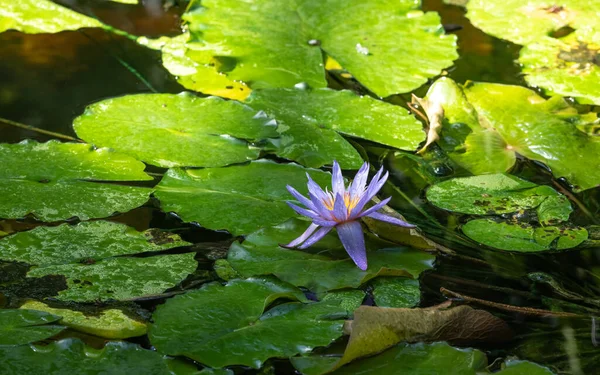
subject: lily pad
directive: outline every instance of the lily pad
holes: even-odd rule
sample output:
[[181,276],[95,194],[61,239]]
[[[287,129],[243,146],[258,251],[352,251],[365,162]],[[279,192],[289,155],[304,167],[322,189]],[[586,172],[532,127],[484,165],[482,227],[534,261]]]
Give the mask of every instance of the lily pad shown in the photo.
[[4,375],[41,374],[51,375],[72,374],[102,374],[127,375],[136,374],[157,375],[172,375],[167,365],[167,361],[159,354],[154,351],[144,349],[137,345],[123,341],[109,342],[101,349],[95,349],[87,346],[81,341],[77,339],[64,339],[44,346],[38,346],[0,347],[0,362],[3,366],[2,370]]
[[373,295],[376,305],[380,307],[409,308],[417,306],[420,302],[421,293],[420,292],[420,285],[418,280],[404,277],[379,277],[373,280],[372,284],[374,288]]
[[53,308],[41,302],[35,301],[28,301],[19,308],[22,309],[34,310],[57,315],[61,317],[58,323],[78,331],[109,339],[122,339],[139,336],[146,334],[147,328],[146,324],[135,320],[129,317],[118,309],[108,309],[101,311],[98,316],[86,315],[82,312],[68,309],[57,308]]
[[10,261],[17,261],[42,266],[82,262],[87,262],[115,256],[165,250],[176,247],[190,245],[190,243],[181,240],[179,236],[152,229],[144,232],[139,232],[123,224],[104,221],[95,221],[93,222],[83,222],[76,225],[65,224],[55,227],[39,227],[26,232],[20,232],[0,240],[0,259]]
[[104,27],[104,24],[95,19],[73,11],[49,0],[21,0],[17,1],[9,0],[0,0],[0,33],[9,30],[16,30],[27,33],[55,33],[67,30],[76,30],[81,28],[96,27]]
[[28,272],[28,277],[42,277],[48,275],[62,275],[66,277],[68,289],[59,292],[57,299],[61,300],[82,302],[131,299],[160,293],[176,285],[197,268],[197,264],[194,259],[195,253],[168,255],[140,258],[134,258],[122,257],[105,259],[92,264],[75,264],[53,265],[33,269]]
[[59,333],[65,329],[65,326],[55,325],[49,325],[49,323],[56,323],[61,317],[47,312],[28,310],[0,309],[0,353],[3,345],[21,345],[46,339]]
[[570,203],[567,198],[561,195],[549,186],[540,186],[517,177],[505,174],[493,174],[461,178],[456,178],[433,185],[427,192],[427,199],[436,206],[450,211],[478,215],[496,215],[537,208],[538,220],[544,224],[567,221],[572,210]]
[[496,222],[492,220],[482,219],[472,220],[462,226],[462,230],[467,236],[476,241],[485,245],[496,248],[505,250],[525,252],[533,252],[547,250],[560,250],[572,248],[580,244],[588,238],[588,231],[584,228],[574,228],[553,226],[539,227],[533,227],[528,224],[517,224],[501,222]]
[[83,114],[74,120],[74,128],[78,136],[98,146],[109,147],[134,157],[147,163],[163,167],[191,166],[214,167],[243,162],[257,158],[261,148],[253,146],[250,142],[276,136],[275,123],[265,117],[258,115],[253,109],[234,101],[226,101],[216,97],[200,98],[187,93],[177,94],[140,94],[108,99],[88,106]]
[[349,91],[336,91],[328,89],[303,90],[299,89],[269,89],[254,91],[252,95],[246,102],[255,109],[262,110],[279,122],[278,130],[281,134],[276,153],[282,157],[293,160],[310,167],[320,167],[336,159],[344,169],[358,169],[364,162],[357,152],[340,134],[365,139],[401,149],[414,151],[424,139],[422,124],[401,107],[375,100],[367,96],[358,96]]
[[499,371],[494,374],[503,375],[520,375],[524,374],[531,375],[552,375],[555,373],[546,367],[540,365],[533,362],[520,360],[509,360],[504,363],[504,368],[500,371]]
[[31,141],[25,141],[18,144],[0,144],[0,158],[4,164],[0,171],[0,217],[9,218],[19,218],[31,213],[40,220],[49,221],[63,220],[76,216],[82,220],[109,216],[116,212],[126,212],[145,203],[152,190],[147,188],[128,186],[108,182],[144,181],[153,179],[144,172],[144,164],[128,156],[112,152],[106,149],[94,149],[91,145],[55,142],[39,143]]
[[595,160],[600,153],[600,138],[591,136],[581,131],[578,127],[583,123],[595,121],[596,115],[592,113],[580,115],[560,97],[554,97],[546,100],[530,90],[519,86],[504,85],[487,83],[470,83],[462,88],[450,79],[444,78],[434,82],[426,96],[427,102],[440,104],[444,112],[444,122],[439,144],[457,164],[475,174],[497,173],[506,171],[514,164],[516,154],[546,164],[556,178],[564,177],[573,185],[575,191],[586,190],[600,185],[600,169],[589,168],[590,161]]
[[325,73],[322,55],[323,51],[334,58],[359,81],[380,97],[414,90],[448,66],[457,58],[455,36],[444,34],[438,14],[432,12],[424,13],[418,11],[419,3],[411,0],[394,1],[382,0],[365,2],[336,0],[318,1],[311,0],[253,1],[251,12],[246,4],[229,1],[193,1],[183,17],[188,23],[191,39],[187,44],[187,55],[201,65],[213,64],[215,69],[226,74],[229,79],[247,82],[252,88],[279,87],[291,87],[302,81],[315,88],[326,86]]
[[385,249],[368,252],[369,268],[365,271],[359,270],[345,253],[341,259],[324,255],[324,251],[342,247],[335,234],[330,234],[318,243],[311,247],[311,250],[320,254],[312,254],[304,251],[283,249],[279,244],[288,242],[297,237],[306,229],[307,223],[299,220],[291,220],[280,225],[270,228],[262,229],[248,236],[243,243],[233,242],[228,254],[228,260],[233,268],[245,277],[271,274],[294,285],[305,287],[316,292],[345,288],[355,288],[380,275],[416,277],[423,271],[432,267],[435,257],[425,252],[406,248]]
[[330,181],[330,174],[317,170],[304,168],[295,164],[281,164],[261,160],[244,165],[221,168],[194,170],[170,169],[157,186],[155,195],[160,199],[162,210],[176,212],[184,221],[197,222],[204,227],[216,230],[225,229],[235,235],[250,233],[262,227],[277,224],[297,215],[284,202],[292,198],[284,186],[288,184],[294,186],[302,193],[306,194],[306,172],[320,185],[325,187]]
[[275,279],[259,278],[261,279],[235,280],[224,286],[214,283],[192,292],[177,296],[158,307],[153,316],[154,323],[149,332],[151,343],[161,352],[172,355],[183,355],[215,368],[219,368],[230,365],[242,365],[259,368],[265,360],[271,357],[285,357],[308,352],[317,346],[326,346],[342,335],[343,320],[333,320],[345,317],[347,313],[338,300],[307,304],[294,302],[279,305],[263,313],[269,304],[279,298],[305,299],[298,289]]

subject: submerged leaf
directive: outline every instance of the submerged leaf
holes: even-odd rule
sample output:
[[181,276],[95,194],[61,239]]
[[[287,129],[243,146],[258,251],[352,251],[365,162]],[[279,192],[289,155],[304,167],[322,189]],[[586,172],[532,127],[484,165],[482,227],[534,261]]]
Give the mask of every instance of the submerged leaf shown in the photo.
[[145,203],[152,190],[147,188],[129,186],[106,182],[133,181],[144,181],[153,179],[144,172],[144,164],[130,157],[112,152],[106,149],[95,149],[85,144],[61,143],[54,141],[43,143],[26,141],[18,144],[0,144],[0,158],[2,165],[0,172],[0,217],[9,218],[19,218],[31,213],[40,220],[49,221],[63,220],[76,216],[82,220],[109,216],[116,212],[126,212]]
[[[65,329],[65,326],[55,325],[49,325],[49,323],[54,323],[61,319],[61,317],[47,312],[28,310],[0,309],[0,351],[3,345],[21,345],[46,339],[59,333]],[[0,363],[2,363],[0,355]]]
[[324,186],[330,182],[330,174],[317,170],[307,169],[295,164],[280,164],[262,160],[245,165],[233,166],[225,168],[210,168],[198,170],[170,169],[156,188],[156,196],[160,199],[162,210],[175,212],[185,221],[194,221],[207,228],[217,230],[225,229],[235,235],[250,233],[262,227],[278,224],[297,215],[285,202],[291,198],[286,188],[288,184],[296,187],[301,194],[306,194],[306,172],[320,185]]

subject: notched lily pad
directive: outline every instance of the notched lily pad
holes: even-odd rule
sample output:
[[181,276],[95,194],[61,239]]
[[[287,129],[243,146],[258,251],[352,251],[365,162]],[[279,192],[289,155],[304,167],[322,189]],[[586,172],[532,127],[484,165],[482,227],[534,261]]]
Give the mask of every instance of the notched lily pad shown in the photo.
[[261,149],[250,142],[278,136],[275,123],[264,116],[257,115],[256,111],[238,102],[225,100],[216,97],[200,98],[188,93],[177,94],[140,94],[108,99],[88,106],[83,114],[74,120],[74,128],[78,136],[87,141],[103,147],[109,147],[134,157],[147,163],[163,167],[191,166],[204,167],[217,167],[256,159]]
[[175,212],[185,221],[196,222],[207,228],[217,230],[225,229],[235,235],[250,233],[260,228],[280,223],[297,215],[284,202],[292,198],[286,188],[287,184],[294,186],[302,193],[306,194],[306,172],[320,185],[324,186],[330,182],[330,174],[314,169],[306,169],[296,164],[279,164],[269,161],[261,160],[245,165],[196,170],[170,169],[157,186],[155,195],[160,199],[162,210]]
[[46,312],[32,310],[6,309],[0,309],[0,352],[3,345],[21,345],[46,339],[59,333],[66,328],[63,326],[50,323],[57,323],[62,317]]
[[153,179],[144,172],[144,164],[130,157],[104,149],[95,149],[89,145],[51,141],[46,143],[39,143],[32,141],[25,141],[18,144],[0,144],[0,159],[3,163],[0,173],[0,217],[9,218],[20,218],[30,213],[40,220],[49,221],[63,220],[76,216],[82,220],[109,216],[116,212],[126,212],[145,203],[152,190],[148,188],[128,186],[123,184],[128,181],[144,181]]

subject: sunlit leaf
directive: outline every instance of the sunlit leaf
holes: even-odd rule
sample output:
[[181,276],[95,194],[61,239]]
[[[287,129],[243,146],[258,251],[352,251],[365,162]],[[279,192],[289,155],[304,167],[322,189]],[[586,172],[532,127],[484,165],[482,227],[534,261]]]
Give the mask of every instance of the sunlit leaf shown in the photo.
[[297,289],[274,279],[249,279],[232,281],[224,286],[215,283],[207,285],[201,289],[177,296],[158,307],[153,317],[154,322],[149,333],[152,344],[161,352],[172,355],[184,355],[209,366],[217,368],[229,365],[242,365],[259,368],[264,361],[271,357],[286,357],[301,353],[309,352],[313,347],[327,345],[342,335],[343,320],[333,320],[345,317],[347,313],[338,300],[307,304],[294,302],[279,305],[264,313],[265,308],[274,300],[280,298],[304,299],[302,293]]
[[315,88],[326,86],[322,52],[329,54],[371,91],[382,97],[401,92],[408,92],[424,84],[427,79],[440,73],[441,69],[450,66],[456,57],[454,36],[445,35],[437,14],[433,12],[423,13],[418,11],[419,3],[411,0],[344,1],[286,0],[278,1],[254,0],[248,4],[230,1],[194,1],[183,17],[187,21],[192,38],[187,44],[187,56],[201,65],[213,65],[216,70],[225,73],[231,79],[246,82],[254,89],[269,87],[291,87],[302,81]]
[[364,162],[356,150],[337,133],[364,139],[401,149],[414,151],[424,139],[422,124],[401,107],[375,100],[367,96],[358,96],[349,91],[336,91],[328,89],[302,90],[296,89],[256,90],[246,102],[255,109],[262,110],[279,122],[278,130],[281,134],[276,153],[282,157],[293,160],[310,167],[320,167],[336,159],[344,169],[358,169]]
[[152,180],[144,171],[144,164],[130,157],[112,152],[106,149],[93,149],[91,145],[55,142],[40,143],[28,141],[17,144],[0,144],[0,159],[2,163],[0,170],[0,217],[9,218],[19,218],[31,213],[38,219],[46,221],[64,220],[76,216],[83,220],[111,215],[116,212],[126,212],[145,203],[152,189],[122,185],[126,181],[139,181]]
[[[28,310],[0,309],[0,352],[3,345],[21,345],[46,339],[59,333],[65,329],[65,326],[53,325],[49,323],[56,323],[61,317],[47,312]],[[0,363],[4,363],[1,360],[0,354]]]
[[79,137],[98,146],[109,147],[134,157],[147,163],[163,167],[190,166],[214,167],[243,162],[257,158],[261,148],[253,146],[250,142],[271,137],[278,136],[274,123],[267,118],[259,115],[253,109],[234,101],[226,101],[217,97],[201,98],[184,93],[179,95],[167,94],[148,94],[130,95],[105,100],[88,106],[84,114],[74,120],[74,128]]
[[432,267],[435,257],[425,252],[408,248],[385,249],[367,252],[369,268],[365,271],[359,270],[343,250],[341,258],[327,256],[324,250],[342,248],[336,234],[328,234],[323,240],[311,247],[310,251],[320,253],[314,254],[305,251],[284,249],[278,244],[287,243],[299,236],[309,224],[299,220],[291,220],[280,225],[260,230],[248,236],[244,242],[232,244],[228,254],[228,260],[234,269],[245,277],[272,274],[289,283],[319,292],[336,289],[356,287],[379,275],[416,277],[423,271]]
[[116,309],[108,309],[101,311],[98,316],[92,315],[86,315],[82,312],[63,308],[53,308],[43,303],[36,301],[28,301],[19,308],[45,312],[57,315],[61,317],[59,323],[75,330],[110,339],[123,339],[131,337],[140,336],[146,334],[147,329],[146,324],[135,320],[127,316],[123,311]]
[[315,181],[322,186],[329,184],[331,176],[327,173],[317,170],[304,168],[295,164],[278,164],[268,161],[257,161],[246,165],[196,170],[171,169],[167,172],[158,186],[155,194],[160,199],[162,210],[176,212],[184,221],[197,222],[204,227],[216,230],[225,229],[236,235],[252,232],[262,227],[278,224],[296,215],[284,201],[293,199],[285,187],[289,184],[302,193],[306,194],[307,171]]
[[549,369],[538,364],[532,362],[519,360],[510,360],[504,363],[504,368],[500,371],[499,371],[494,374],[501,375],[525,375],[523,374],[532,375],[553,375],[554,373]]
[[83,222],[76,225],[65,224],[55,227],[38,227],[30,231],[17,233],[0,241],[0,260],[18,261],[41,266],[63,264],[102,259],[115,256],[165,250],[171,248],[189,245],[190,243],[183,241],[176,235],[155,230],[150,230],[143,232],[137,232],[132,228],[122,224],[104,221],[96,221],[92,222]]
[[95,19],[73,11],[49,0],[0,0],[0,32],[8,30],[16,30],[27,33],[55,33],[67,30],[75,30],[88,27],[103,27],[104,25]]

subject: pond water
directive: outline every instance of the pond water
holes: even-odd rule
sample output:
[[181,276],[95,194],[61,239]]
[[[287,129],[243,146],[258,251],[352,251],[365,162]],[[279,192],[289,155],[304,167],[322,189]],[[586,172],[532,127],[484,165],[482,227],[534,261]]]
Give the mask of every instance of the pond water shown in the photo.
[[[383,188],[380,197],[392,196],[390,206],[419,227],[425,236],[440,245],[434,266],[419,276],[420,307],[434,306],[452,298],[491,312],[509,325],[515,336],[508,341],[493,327],[487,327],[492,334],[485,338],[456,336],[452,344],[480,349],[486,353],[490,371],[498,370],[502,361],[511,356],[548,366],[557,373],[588,374],[599,373],[600,351],[596,346],[595,317],[600,305],[600,188],[573,191],[566,179],[554,177],[544,164],[519,155],[509,173],[538,185],[550,187],[567,198],[574,210],[567,219],[572,227],[587,228],[586,240],[573,251],[557,251],[557,239],[547,247],[551,251],[511,252],[479,244],[459,230],[474,216],[442,209],[428,202],[425,191],[428,186],[453,178],[472,176],[468,170],[457,166],[440,147],[433,145],[423,157],[355,137],[348,137],[363,156],[374,165],[390,171],[390,183]],[[105,99],[138,93],[179,93],[186,90],[162,65],[161,53],[138,44],[130,38],[96,28],[53,34],[27,34],[15,31],[0,32],[0,143],[15,143],[28,139],[44,142],[54,139],[66,140],[56,136],[77,137],[73,127],[74,118],[81,115],[87,106]],[[123,309],[132,317],[149,320],[155,308],[173,295],[197,288],[207,282],[220,279],[214,269],[214,260],[224,258],[231,243],[241,237],[184,222],[179,216],[163,212],[156,196],[141,207],[107,218],[113,222],[124,223],[140,231],[156,228],[172,233],[191,243],[199,267],[182,282],[164,293],[116,302],[97,301],[93,303],[62,302],[53,298],[66,287],[64,277],[50,276],[40,279],[24,279],[29,267],[26,263],[0,262],[0,308],[18,308],[25,300],[50,298],[49,305],[91,312],[108,306]],[[465,9],[436,0],[423,1],[422,10],[439,12],[444,28],[458,37],[458,60],[441,74],[461,84],[471,81],[527,86],[518,60],[521,46],[489,35],[472,25],[465,15]],[[152,38],[178,35],[187,2],[148,0],[141,6],[93,0],[61,0],[56,2],[130,34]],[[28,215],[25,219],[0,219],[0,231],[10,234],[49,225]],[[288,359],[270,359],[263,371],[232,365],[234,373],[295,373]],[[329,72],[327,78],[329,87],[367,93],[366,89],[343,73]],[[58,334],[57,338],[78,337],[91,346],[101,348],[103,339],[71,329]],[[493,215],[495,219],[525,221],[539,214],[531,209]],[[166,172],[166,168],[146,166],[154,180],[135,182],[137,186],[154,187]],[[384,101],[409,109],[410,93],[387,96]],[[361,287],[367,293],[363,304],[374,305],[376,284],[366,283]],[[154,347],[147,335],[126,339],[147,349]],[[425,97],[435,78],[411,92],[418,97]],[[569,100],[581,113],[598,112],[598,106],[578,104]],[[191,247],[167,249],[163,254],[183,254]],[[340,354],[346,341],[340,340],[330,352]],[[375,228],[381,238],[393,237],[394,233]],[[599,169],[600,160],[591,158],[589,168]],[[317,292],[306,290],[309,298],[318,299]],[[493,323],[473,318],[473,325]],[[16,126],[10,121],[34,127],[29,129]],[[53,221],[50,225],[55,227],[63,221]],[[540,88],[536,93],[548,98]],[[268,156],[277,162],[285,159]]]

